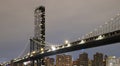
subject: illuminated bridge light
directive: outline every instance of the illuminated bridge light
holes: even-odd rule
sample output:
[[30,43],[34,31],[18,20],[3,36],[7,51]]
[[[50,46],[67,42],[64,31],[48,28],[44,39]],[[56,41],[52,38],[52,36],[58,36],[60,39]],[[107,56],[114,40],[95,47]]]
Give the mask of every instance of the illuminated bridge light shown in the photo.
[[24,57],[21,59],[26,59]]
[[36,52],[37,51],[33,51],[32,54],[35,54]]
[[69,47],[71,46],[70,42],[67,40],[65,40],[65,45],[62,46],[62,48]]
[[30,61],[26,61],[28,62],[23,62],[23,63],[25,66],[29,64],[30,63],[32,62]]
[[28,56],[24,57],[26,58],[30,57]]
[[70,42],[67,40],[65,40],[65,44],[68,44]]
[[31,54],[30,57],[33,57],[33,54]]
[[31,55],[29,54],[31,53],[27,53],[27,56]]
[[84,44],[86,42],[84,40],[80,40],[82,41],[78,44]]
[[42,48],[39,50],[44,51],[44,49]]
[[57,50],[61,48],[57,47],[56,47]]
[[40,53],[43,54],[45,52],[43,51]]
[[97,37],[99,38],[95,39],[98,40],[104,39],[104,36],[101,35]]
[[50,52],[51,50],[49,48],[47,52]]
[[53,46],[51,47],[52,51],[55,51],[57,49],[55,48],[57,47]]
[[63,48],[65,48],[64,44],[62,47]]
[[67,43],[67,47],[70,47],[71,46],[70,42],[68,45]]

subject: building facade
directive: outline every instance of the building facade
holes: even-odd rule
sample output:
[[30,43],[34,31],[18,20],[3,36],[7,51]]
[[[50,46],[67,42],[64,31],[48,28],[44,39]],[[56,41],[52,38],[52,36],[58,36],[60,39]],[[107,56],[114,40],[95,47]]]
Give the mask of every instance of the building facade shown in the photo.
[[116,58],[115,56],[110,56],[112,57],[108,57],[106,61],[106,66],[120,66],[120,58]]
[[103,54],[101,53],[97,53],[94,55],[94,59],[92,63],[92,66],[104,66],[103,59]]
[[70,55],[66,55],[64,54],[62,55],[56,55],[56,66],[72,66],[72,57]]
[[79,57],[78,66],[88,66],[88,62],[89,58],[88,60],[88,54],[84,52],[85,53],[80,54]]
[[54,66],[54,58],[45,57],[47,58],[44,59],[45,65],[46,66]]
[[56,66],[63,66],[64,64],[64,56],[62,55],[56,55]]

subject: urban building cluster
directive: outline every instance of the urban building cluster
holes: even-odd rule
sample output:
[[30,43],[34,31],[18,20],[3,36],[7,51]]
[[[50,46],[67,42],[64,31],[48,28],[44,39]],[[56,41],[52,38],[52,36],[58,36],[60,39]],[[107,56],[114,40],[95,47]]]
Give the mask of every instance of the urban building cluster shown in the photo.
[[[108,56],[101,53],[98,53],[97,51],[97,53],[93,55],[93,59],[91,60],[90,58],[89,60],[88,53],[84,52],[83,53],[82,52],[76,60],[73,60],[71,55],[60,54],[56,55],[56,58],[45,57],[45,58],[41,60],[43,60],[42,63],[44,63],[40,66],[120,66],[120,58],[118,58],[114,56]],[[26,61],[28,62],[25,62],[19,66],[31,66],[32,62],[30,61]],[[36,64],[37,60],[34,64],[34,66],[37,66],[37,62]],[[8,66],[13,66],[15,65],[11,65],[11,64]],[[1,66],[6,66],[4,65],[0,65]]]
[[98,53],[97,51],[97,53],[93,55],[93,60],[91,60],[88,58],[88,54],[84,52],[85,53],[80,54],[78,59],[76,60],[72,60],[72,56],[70,55],[60,54],[62,55],[56,55],[56,60],[53,58],[46,57],[44,61],[45,62],[45,66],[120,66],[120,58],[116,58],[115,56],[111,56],[103,55],[102,53]]

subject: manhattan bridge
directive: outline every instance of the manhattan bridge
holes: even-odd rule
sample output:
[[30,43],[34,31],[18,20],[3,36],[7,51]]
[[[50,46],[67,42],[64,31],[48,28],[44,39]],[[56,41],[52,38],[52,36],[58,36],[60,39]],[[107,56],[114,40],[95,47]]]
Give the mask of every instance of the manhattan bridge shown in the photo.
[[100,28],[95,29],[89,33],[85,34],[81,39],[71,42],[70,42],[66,40],[64,44],[60,45],[51,43],[45,41],[45,7],[43,6],[39,6],[41,7],[36,8],[34,12],[35,18],[34,26],[35,24],[34,31],[34,37],[31,37],[30,40],[30,44],[26,44],[25,48],[23,50],[18,57],[8,62],[2,64],[6,65],[9,64],[12,66],[23,66],[23,63],[29,61],[31,62],[31,66],[36,66],[34,65],[36,62],[37,66],[41,66],[44,65],[44,59],[42,58],[46,58],[45,57],[58,54],[63,53],[79,50],[84,49],[96,47],[105,45],[114,44],[120,42],[120,14],[118,14],[114,17],[109,20],[104,24],[100,26],[98,27]]

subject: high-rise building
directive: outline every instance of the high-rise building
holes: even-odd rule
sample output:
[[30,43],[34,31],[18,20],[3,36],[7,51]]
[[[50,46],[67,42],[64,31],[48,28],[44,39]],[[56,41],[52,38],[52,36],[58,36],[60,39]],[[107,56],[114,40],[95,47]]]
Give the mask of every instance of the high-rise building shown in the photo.
[[56,55],[56,66],[63,66],[64,64],[64,56],[62,55]]
[[120,66],[120,58],[116,58],[115,56],[110,56],[112,57],[108,57],[106,61],[106,66]]
[[62,54],[64,55],[56,55],[56,66],[72,66],[72,57],[70,55],[66,55]]
[[78,60],[74,61],[73,60],[72,66],[78,66]]
[[89,60],[88,62],[88,66],[92,66],[92,60]]
[[45,66],[54,66],[54,58],[52,58],[46,57],[45,60]]
[[103,59],[103,54],[101,53],[97,53],[94,55],[94,59],[92,65],[93,66],[104,66]]
[[69,55],[64,55],[64,66],[72,66],[72,57]]
[[89,58],[88,60],[88,54],[84,52],[85,53],[80,54],[79,57],[78,66],[88,66],[88,62]]

